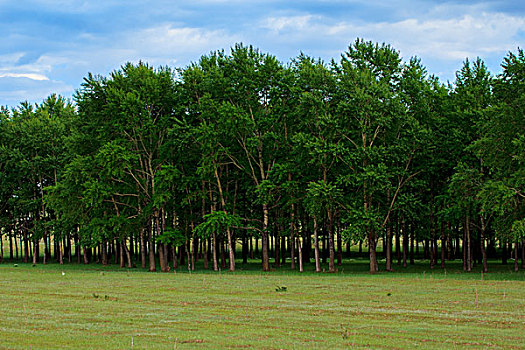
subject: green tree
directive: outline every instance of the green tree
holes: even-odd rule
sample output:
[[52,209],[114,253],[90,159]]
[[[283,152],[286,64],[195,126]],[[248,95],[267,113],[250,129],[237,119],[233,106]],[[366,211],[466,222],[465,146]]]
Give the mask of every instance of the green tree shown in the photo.
[[378,271],[376,247],[379,238],[389,222],[402,187],[415,175],[411,171],[412,160],[419,146],[417,137],[418,125],[414,116],[407,112],[398,89],[402,70],[401,59],[397,51],[385,44],[380,45],[358,39],[343,56],[340,63],[334,66],[338,83],[337,100],[338,126],[347,151],[344,157],[347,168],[346,174],[341,175],[339,181],[346,187],[348,195],[345,204],[347,220],[349,224],[348,231],[354,236],[367,238],[370,250],[370,273]]

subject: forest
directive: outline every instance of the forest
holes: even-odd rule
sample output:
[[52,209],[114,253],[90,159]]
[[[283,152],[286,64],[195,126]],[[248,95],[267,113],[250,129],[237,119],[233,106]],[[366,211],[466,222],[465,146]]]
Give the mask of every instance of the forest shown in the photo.
[[490,268],[488,261],[513,264],[514,271],[525,267],[525,55],[519,47],[502,58],[500,74],[493,75],[481,59],[465,60],[454,81],[445,84],[428,71],[417,56],[404,61],[393,46],[357,39],[339,58],[328,62],[301,54],[285,63],[255,47],[237,44],[230,51],[218,50],[183,68],[153,67],[144,62],[128,63],[107,76],[88,74],[71,101],[53,94],[37,105],[24,102],[12,109],[3,106],[0,111],[0,260],[40,263],[116,264],[166,272],[185,265],[191,272],[198,261],[206,269],[235,271],[237,265],[257,258],[264,272],[285,266],[302,272],[313,261],[316,272],[335,272],[343,259],[357,252],[369,255],[369,273],[406,267],[417,259],[428,259],[431,268],[444,268],[448,260],[462,260],[464,272],[479,264],[486,273]]

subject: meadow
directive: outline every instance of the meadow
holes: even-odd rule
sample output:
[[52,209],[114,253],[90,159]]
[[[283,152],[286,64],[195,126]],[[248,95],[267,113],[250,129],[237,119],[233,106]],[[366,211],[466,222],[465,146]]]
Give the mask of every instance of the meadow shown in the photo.
[[431,271],[423,261],[406,269],[399,268],[393,273],[381,272],[372,276],[367,273],[367,260],[346,260],[335,274],[307,272],[301,274],[285,268],[266,273],[260,272],[258,263],[248,264],[233,273],[198,270],[190,274],[181,270],[168,273],[150,273],[137,269],[121,269],[116,266],[84,265],[39,265],[6,263],[0,264],[0,349],[208,349],[231,348],[280,349],[337,349],[358,348],[403,349],[411,348],[432,349],[494,348],[523,349],[525,342],[525,272],[510,272],[511,266],[491,265],[491,273],[462,273],[460,264],[449,263],[445,271],[437,268]]

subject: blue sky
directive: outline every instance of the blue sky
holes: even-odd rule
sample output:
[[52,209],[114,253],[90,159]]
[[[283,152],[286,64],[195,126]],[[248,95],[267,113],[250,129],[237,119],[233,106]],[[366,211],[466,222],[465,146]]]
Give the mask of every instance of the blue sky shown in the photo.
[[297,1],[248,0],[138,1],[25,0],[21,1],[0,0],[0,105],[14,107],[22,101],[39,102],[53,92],[70,98],[88,72],[106,75],[128,61],[146,61],[155,66],[164,65],[183,67],[213,50],[227,49],[237,42],[253,45],[285,62],[302,52],[326,60],[337,59],[357,37],[390,44],[399,51],[405,60],[415,55],[421,58],[430,73],[436,74],[444,82],[451,80],[466,58],[481,57],[493,73],[499,73],[501,60],[507,53],[525,45],[525,1],[511,0],[478,1],[410,0],[388,1],[365,0]]

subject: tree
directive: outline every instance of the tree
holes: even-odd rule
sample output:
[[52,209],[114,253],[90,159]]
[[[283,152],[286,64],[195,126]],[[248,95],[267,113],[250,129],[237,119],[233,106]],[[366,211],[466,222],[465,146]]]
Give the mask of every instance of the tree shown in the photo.
[[[167,68],[154,69],[143,63],[133,65],[129,63],[106,78],[89,75],[75,97],[78,107],[79,117],[75,126],[76,132],[71,141],[76,153],[65,174],[64,185],[57,187],[54,191],[76,192],[75,196],[83,205],[76,207],[87,212],[74,214],[85,219],[81,232],[101,246],[104,263],[107,242],[116,238],[129,257],[125,241],[139,227],[141,250],[146,251],[143,234],[147,233],[150,272],[155,270],[155,236],[160,236],[166,230],[165,193],[158,191],[158,177],[164,165],[168,165],[173,155],[167,147],[167,137],[179,113],[177,101],[176,87],[171,70]],[[167,247],[160,240],[157,245],[161,263],[161,271],[167,271]],[[78,186],[79,178],[83,178],[82,185]],[[76,188],[66,188],[69,184]],[[56,196],[64,198],[59,192]]]
[[525,195],[525,169],[524,164],[525,156],[525,121],[523,117],[525,113],[525,56],[522,49],[518,49],[517,54],[510,52],[504,59],[502,64],[503,72],[494,82],[494,105],[490,106],[486,114],[486,119],[479,125],[480,137],[472,144],[472,149],[479,158],[481,165],[490,176],[483,184],[478,193],[482,215],[493,214],[497,216],[497,231],[501,240],[505,241],[509,240],[515,244],[515,269],[517,270],[518,251],[517,244],[525,240],[524,227],[525,208],[523,199]]
[[418,149],[417,124],[414,117],[407,113],[403,104],[398,90],[402,67],[398,52],[386,44],[375,44],[358,39],[342,57],[341,62],[334,66],[338,83],[336,98],[340,134],[347,150],[344,159],[348,171],[338,180],[347,188],[346,211],[349,226],[347,232],[359,237],[365,236],[368,241],[370,252],[370,273],[378,271],[376,247],[380,235],[388,224],[401,189],[409,179],[413,177],[410,166],[415,153]]

